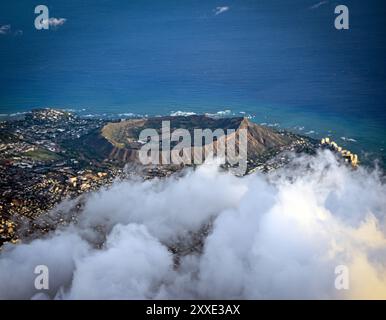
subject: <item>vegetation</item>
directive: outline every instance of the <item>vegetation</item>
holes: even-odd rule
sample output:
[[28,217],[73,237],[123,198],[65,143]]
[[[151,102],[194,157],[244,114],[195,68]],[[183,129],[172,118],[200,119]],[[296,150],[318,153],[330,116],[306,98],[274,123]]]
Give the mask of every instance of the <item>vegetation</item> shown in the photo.
[[61,156],[54,152],[52,152],[48,150],[40,148],[34,150],[25,152],[24,155],[36,161],[51,161],[58,160],[62,157]]

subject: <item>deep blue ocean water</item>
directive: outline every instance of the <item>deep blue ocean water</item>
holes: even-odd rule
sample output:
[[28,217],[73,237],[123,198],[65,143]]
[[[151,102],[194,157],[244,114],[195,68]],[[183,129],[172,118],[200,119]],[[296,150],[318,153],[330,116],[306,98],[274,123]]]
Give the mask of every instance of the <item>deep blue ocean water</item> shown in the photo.
[[[179,110],[200,113],[230,110],[231,114],[252,115],[254,121],[302,132],[318,138],[329,134],[340,144],[360,153],[367,152],[374,156],[386,159],[386,41],[386,4],[382,1],[344,0],[350,11],[350,30],[337,31],[334,27],[334,8],[338,3],[334,1],[303,0],[289,1],[279,0],[239,1],[155,0],[128,1],[120,0],[45,1],[52,17],[68,19],[63,25],[46,31],[39,31],[34,28],[34,7],[41,2],[29,0],[5,1],[0,2],[0,26],[11,25],[10,30],[0,36],[0,115],[21,112],[38,107],[55,107],[79,110],[82,114],[116,114],[127,113],[157,115]],[[214,9],[221,6],[229,9],[216,16]]]

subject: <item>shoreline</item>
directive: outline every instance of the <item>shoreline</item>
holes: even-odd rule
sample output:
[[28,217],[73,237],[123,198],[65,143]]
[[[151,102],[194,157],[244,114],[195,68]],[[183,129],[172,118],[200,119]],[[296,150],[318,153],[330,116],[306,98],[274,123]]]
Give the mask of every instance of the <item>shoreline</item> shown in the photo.
[[[298,117],[295,113],[291,118],[281,119],[274,116],[263,116],[268,119],[263,119],[261,114],[242,111],[235,111],[231,109],[227,109],[216,111],[200,112],[190,111],[172,110],[162,114],[141,113],[129,112],[92,112],[88,109],[84,108],[70,108],[42,107],[40,108],[33,108],[25,111],[9,114],[5,117],[0,115],[0,123],[6,121],[21,120],[27,114],[31,113],[35,110],[54,109],[72,113],[82,118],[89,119],[97,119],[115,121],[123,119],[135,119],[156,117],[171,116],[206,115],[216,118],[246,117],[256,124],[271,128],[274,128],[303,136],[320,141],[323,138],[328,137],[338,142],[343,148],[352,150],[355,153],[362,159],[362,163],[373,167],[380,164],[383,169],[386,169],[386,142],[378,138],[379,135],[365,134],[363,130],[354,131],[350,134],[347,130],[351,130],[358,125],[347,123],[343,126],[339,120],[339,128],[332,128],[324,131],[317,128],[320,120],[306,121],[302,115],[297,121],[293,121]],[[326,120],[332,127],[335,124]]]

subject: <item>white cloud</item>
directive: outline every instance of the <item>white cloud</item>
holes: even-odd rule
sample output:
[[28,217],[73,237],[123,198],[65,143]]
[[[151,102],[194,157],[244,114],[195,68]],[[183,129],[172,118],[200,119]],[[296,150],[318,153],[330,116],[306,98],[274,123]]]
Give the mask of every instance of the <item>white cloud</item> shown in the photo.
[[56,27],[62,26],[67,20],[66,18],[59,18],[51,17],[53,18],[49,18],[49,20],[44,20],[41,22],[45,25],[47,25],[48,24],[49,26]]
[[214,14],[217,15],[221,14],[229,10],[231,8],[227,6],[218,6],[220,7],[216,7],[214,10]]
[[[142,225],[130,224],[124,226],[120,224],[114,227],[107,240],[105,249],[93,253],[77,261],[71,292],[65,298],[76,299],[146,299],[154,298],[158,291],[160,286],[172,271],[173,265],[171,254],[157,239],[150,235],[146,228]],[[119,260],[119,264],[115,263]]]
[[0,35],[6,35],[10,34],[15,36],[19,36],[23,35],[23,31],[21,30],[16,30],[14,31],[11,26],[12,25],[8,25],[10,24],[6,25],[0,26]]
[[11,31],[11,25],[2,25],[4,26],[0,26],[0,34],[4,35],[10,33]]
[[[182,176],[148,181],[136,180],[116,182],[111,188],[89,195],[77,225],[55,232],[49,237],[24,244],[4,247],[0,254],[0,298],[88,298],[92,299],[204,298],[315,298],[319,299],[386,298],[386,186],[381,174],[376,171],[371,172],[361,167],[356,170],[338,163],[331,151],[326,151],[314,156],[295,157],[289,166],[266,174],[255,174],[240,178],[219,171],[215,165],[204,165]],[[178,268],[173,268],[174,260],[167,247],[178,239],[182,244],[208,220],[213,221],[212,231],[204,241],[203,254],[188,251],[181,259]],[[45,296],[37,295],[33,287],[34,275],[32,271],[37,264],[46,264],[50,271],[50,290]],[[350,273],[350,290],[337,291],[334,287],[336,265],[347,265]],[[106,238],[101,249],[95,244],[101,240],[101,234],[96,227],[102,225]]]
[[318,8],[322,6],[323,5],[327,4],[329,2],[327,1],[321,1],[309,7],[309,9],[313,10]]

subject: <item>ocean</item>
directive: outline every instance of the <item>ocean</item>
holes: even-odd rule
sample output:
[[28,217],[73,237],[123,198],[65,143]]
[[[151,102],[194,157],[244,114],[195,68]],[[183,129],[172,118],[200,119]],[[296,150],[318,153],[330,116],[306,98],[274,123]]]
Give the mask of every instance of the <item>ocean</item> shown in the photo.
[[350,30],[336,30],[334,24],[336,3],[332,1],[304,0],[290,1],[220,1],[176,0],[154,1],[92,0],[74,1],[44,1],[50,11],[50,17],[67,19],[62,25],[51,26],[50,30],[36,30],[34,25],[36,1],[6,1],[0,3],[0,114],[7,115],[42,107],[53,107],[75,110],[83,115],[124,114],[163,115],[175,112],[214,113],[250,116],[254,122],[302,133],[317,138],[330,136],[340,144],[358,153],[362,159],[386,161],[386,61],[385,25],[386,5],[381,1],[345,1],[350,13]]

